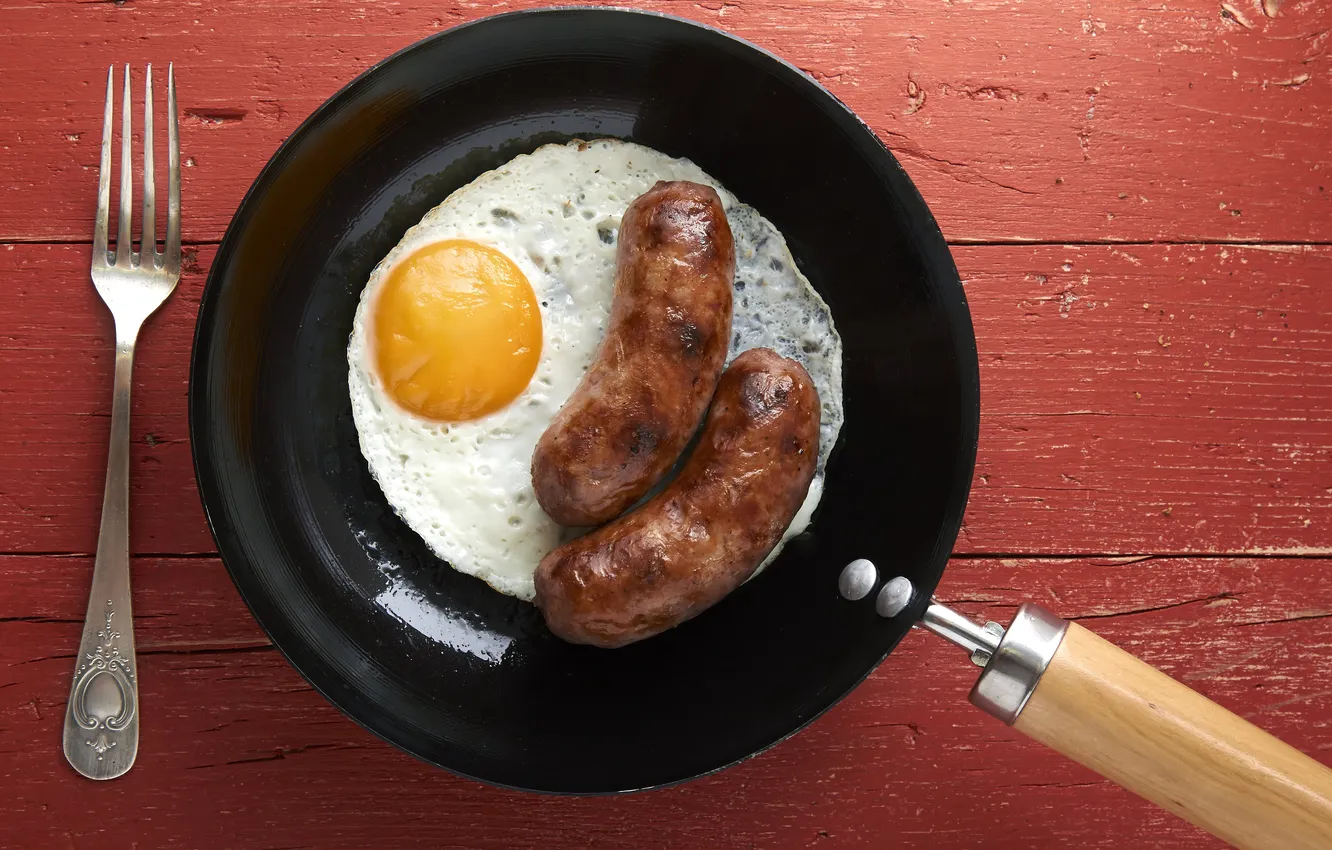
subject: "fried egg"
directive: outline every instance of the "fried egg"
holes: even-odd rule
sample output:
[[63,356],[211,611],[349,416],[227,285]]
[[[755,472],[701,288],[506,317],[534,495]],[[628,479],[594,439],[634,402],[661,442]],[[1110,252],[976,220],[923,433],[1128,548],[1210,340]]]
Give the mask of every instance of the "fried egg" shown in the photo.
[[814,484],[782,543],[805,529],[819,500],[827,460],[842,424],[841,345],[828,308],[796,266],[779,230],[692,163],[628,142],[603,140],[543,146],[473,180],[426,214],[371,272],[361,296],[347,349],[350,397],[361,449],[373,476],[396,513],[443,561],[503,592],[529,601],[534,595],[533,576],[540,559],[569,534],[543,514],[531,489],[530,466],[534,446],[594,358],[610,314],[619,221],[630,203],[660,180],[689,180],[714,187],[725,205],[737,253],[730,359],[749,348],[768,347],[805,365],[822,399],[820,453]]

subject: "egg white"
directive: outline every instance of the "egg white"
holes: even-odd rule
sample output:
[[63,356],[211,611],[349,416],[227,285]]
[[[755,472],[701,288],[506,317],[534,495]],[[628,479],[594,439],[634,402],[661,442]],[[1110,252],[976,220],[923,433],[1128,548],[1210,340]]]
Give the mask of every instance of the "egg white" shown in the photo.
[[[783,541],[805,529],[820,497],[826,462],[842,423],[841,345],[828,308],[795,266],[779,230],[689,161],[626,142],[603,140],[546,146],[476,178],[426,214],[372,271],[361,297],[348,346],[349,388],[361,450],[391,507],[441,559],[503,592],[529,601],[534,596],[533,575],[541,557],[561,542],[564,530],[547,517],[536,502],[530,479],[530,461],[536,442],[590,365],[605,329],[612,300],[618,225],[629,203],[660,180],[689,180],[714,187],[722,198],[736,243],[737,267],[730,359],[751,347],[767,347],[801,362],[811,374],[822,403],[820,454],[815,484]],[[543,344],[535,375],[527,388],[505,408],[471,422],[438,423],[403,409],[387,394],[375,368],[369,330],[376,296],[392,266],[423,245],[446,239],[467,239],[494,247],[513,259],[531,284],[541,308]]]

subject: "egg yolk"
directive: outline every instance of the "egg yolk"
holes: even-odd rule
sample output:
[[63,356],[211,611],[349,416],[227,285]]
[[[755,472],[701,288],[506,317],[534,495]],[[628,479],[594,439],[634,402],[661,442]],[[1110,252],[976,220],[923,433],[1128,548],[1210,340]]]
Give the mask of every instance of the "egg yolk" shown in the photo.
[[502,408],[522,392],[535,372],[541,349],[542,331],[540,314],[532,287],[518,266],[500,251],[468,240],[447,240],[422,247],[395,265],[382,285],[374,310],[374,347],[378,372],[389,394],[402,406],[427,418],[445,421],[472,420]]

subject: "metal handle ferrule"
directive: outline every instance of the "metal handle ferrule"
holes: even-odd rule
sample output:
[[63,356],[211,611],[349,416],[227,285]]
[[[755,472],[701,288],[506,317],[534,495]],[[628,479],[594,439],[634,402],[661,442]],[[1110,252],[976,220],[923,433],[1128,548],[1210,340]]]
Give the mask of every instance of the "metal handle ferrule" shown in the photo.
[[1015,722],[1039,683],[1041,677],[1062,642],[1068,623],[1037,604],[1027,603],[1022,605],[994,651],[969,696],[972,704],[1009,725]]

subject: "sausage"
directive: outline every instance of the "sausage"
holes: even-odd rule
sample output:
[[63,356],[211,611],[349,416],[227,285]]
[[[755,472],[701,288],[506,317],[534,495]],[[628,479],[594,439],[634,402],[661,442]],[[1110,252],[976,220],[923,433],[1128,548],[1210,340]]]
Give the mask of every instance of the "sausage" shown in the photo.
[[658,482],[677,460],[701,421],[725,363],[731,328],[734,243],[720,198],[712,188],[684,181],[660,182],[629,205],[620,225],[615,286],[608,330],[590,368],[536,445],[531,464],[535,495],[548,516],[564,526],[592,526],[618,516]]
[[752,349],[740,355],[722,376],[698,446],[676,479],[638,510],[549,552],[535,572],[535,600],[552,632],[566,641],[604,647],[619,647],[663,632],[705,611],[745,581],[778,542],[802,504],[813,477],[818,454],[820,407],[817,392],[803,366],[768,349]]

